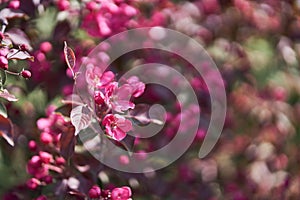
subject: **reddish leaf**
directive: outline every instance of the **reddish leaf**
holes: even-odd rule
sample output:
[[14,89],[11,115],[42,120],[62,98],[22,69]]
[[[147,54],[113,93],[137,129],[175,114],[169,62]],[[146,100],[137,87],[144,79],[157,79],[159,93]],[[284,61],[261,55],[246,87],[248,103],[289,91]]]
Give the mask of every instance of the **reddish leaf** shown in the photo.
[[78,191],[72,190],[74,191],[69,191],[68,193],[72,195],[76,196],[80,198],[80,197],[85,198],[86,198],[86,195],[85,194]]
[[57,22],[57,24],[53,32],[53,39],[56,41],[60,41],[66,39],[66,37],[69,33],[71,31],[71,27],[69,22],[66,20],[62,21]]
[[57,182],[56,181],[54,192],[55,190],[55,195],[59,196],[63,196],[66,192],[68,188],[68,184],[67,186],[68,180],[66,179],[64,179],[60,181],[59,179]]
[[137,104],[134,109],[129,111],[130,114],[135,121],[138,122],[139,125],[148,125],[151,121],[149,114],[150,105],[144,104]]
[[29,50],[33,49],[32,48],[29,42],[29,40],[26,34],[21,30],[17,28],[13,28],[9,30],[6,33],[7,36],[11,39],[13,43],[18,45],[25,44],[28,49]]
[[5,89],[4,88],[1,92],[0,90],[0,97],[1,97],[9,101],[18,101],[18,100],[15,96],[11,94]]
[[145,126],[149,124],[149,123],[153,123],[158,125],[162,125],[164,124],[162,120],[163,119],[158,119],[160,115],[160,113],[156,114],[157,118],[150,118],[149,114],[150,106],[151,105],[143,104],[137,104],[134,109],[129,111],[131,117],[135,123],[141,126]]
[[122,141],[118,141],[108,138],[109,140],[117,146],[128,152],[129,155],[131,156],[131,155],[134,150],[133,151],[134,147],[135,138],[129,135],[127,135]]
[[75,65],[76,61],[76,59],[75,55],[73,51],[69,46],[68,48],[66,41],[64,43],[64,54],[66,62],[72,73],[73,77],[75,77],[74,70]]
[[14,134],[13,130],[13,126],[10,120],[9,119],[4,117],[5,116],[0,115],[0,136],[4,138],[11,146],[14,146],[13,136]]
[[76,141],[75,140],[74,128],[73,126],[69,126],[68,129],[61,134],[60,143],[60,152],[63,157],[67,160],[71,157],[74,152],[75,144]]
[[63,105],[59,107],[55,110],[56,113],[60,113],[64,116],[70,116],[72,108],[72,104],[67,104]]
[[11,49],[7,56],[8,59],[12,59],[23,60],[30,59],[28,60],[34,61],[34,57],[29,54],[28,52],[19,50],[20,49]]

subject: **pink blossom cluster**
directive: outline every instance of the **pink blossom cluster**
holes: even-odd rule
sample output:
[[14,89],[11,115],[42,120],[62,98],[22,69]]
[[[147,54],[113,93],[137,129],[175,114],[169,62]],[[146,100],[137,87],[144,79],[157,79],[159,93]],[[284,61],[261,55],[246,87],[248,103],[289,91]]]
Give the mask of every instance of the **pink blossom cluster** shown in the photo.
[[34,75],[33,77],[35,81],[40,81],[44,80],[47,75],[51,69],[51,65],[47,58],[52,49],[52,44],[49,42],[45,41],[40,44],[39,49],[34,52],[33,53],[33,54],[35,58],[34,62],[31,65],[31,69]]
[[91,35],[95,37],[106,37],[118,32],[126,30],[126,28],[130,27],[131,21],[138,13],[138,10],[131,4],[121,0],[93,0],[86,3],[85,7],[86,11],[85,15],[83,19],[82,28],[86,30]]
[[[27,164],[27,173],[33,177],[26,181],[26,187],[32,191],[37,191],[41,188],[51,184],[55,184],[60,183],[58,187],[63,187],[63,195],[69,194],[77,196],[78,198],[89,197],[93,199],[120,200],[131,200],[131,189],[127,186],[105,189],[101,189],[95,185],[84,192],[76,190],[76,181],[81,179],[79,175],[76,179],[71,166],[66,161],[62,154],[62,143],[68,141],[62,141],[62,135],[70,134],[74,134],[74,130],[69,121],[61,114],[54,112],[55,107],[51,106],[46,110],[47,116],[46,118],[40,118],[37,122],[37,127],[41,131],[39,143],[31,139],[28,143],[28,147],[34,155],[30,159]],[[42,195],[35,198],[35,200],[48,200],[47,196]],[[75,163],[79,161],[75,159],[76,160],[71,161]],[[114,116],[109,114],[107,118]],[[79,166],[76,170],[80,170]],[[11,199],[8,197],[4,199]],[[79,164],[75,164],[76,167]]]
[[[48,117],[39,119],[37,122],[38,129],[41,131],[40,138],[40,143],[38,143],[33,140],[29,141],[28,147],[34,154],[28,162],[27,165],[27,171],[32,177],[26,183],[27,187],[32,190],[36,190],[38,187],[42,187],[52,183],[53,181],[53,174],[63,175],[62,174],[64,170],[66,161],[61,155],[57,153],[59,150],[59,142],[61,134],[65,131],[65,128],[70,124],[63,117],[62,115],[53,112],[53,107],[49,107],[48,111]],[[36,198],[39,199],[48,199],[44,196]]]
[[145,84],[140,81],[138,77],[133,76],[124,81],[122,85],[115,81],[115,74],[111,71],[107,71],[102,73],[100,69],[90,65],[86,71],[86,80],[93,94],[93,98],[95,103],[95,109],[100,119],[103,119],[101,123],[105,130],[107,135],[113,139],[119,141],[123,140],[126,136],[126,132],[132,130],[132,124],[130,120],[121,115],[129,110],[135,108],[135,104],[131,100],[132,98],[136,98],[141,96],[145,89]]

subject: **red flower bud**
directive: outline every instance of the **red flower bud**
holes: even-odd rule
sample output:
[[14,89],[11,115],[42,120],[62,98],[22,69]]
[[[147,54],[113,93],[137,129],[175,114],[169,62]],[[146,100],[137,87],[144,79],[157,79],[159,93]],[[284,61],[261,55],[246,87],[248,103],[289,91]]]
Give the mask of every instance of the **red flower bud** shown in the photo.
[[21,44],[19,47],[21,51],[27,51],[28,49],[26,45],[25,44]]
[[50,184],[54,181],[53,180],[52,176],[48,175],[44,176],[42,179],[46,184]]
[[31,72],[28,70],[23,70],[21,73],[22,77],[27,79],[28,78],[32,77],[31,76]]

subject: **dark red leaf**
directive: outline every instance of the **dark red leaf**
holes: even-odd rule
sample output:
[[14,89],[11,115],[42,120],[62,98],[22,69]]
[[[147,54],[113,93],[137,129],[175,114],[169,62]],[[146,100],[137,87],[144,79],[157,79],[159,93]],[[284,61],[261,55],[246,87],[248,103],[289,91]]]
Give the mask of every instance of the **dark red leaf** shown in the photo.
[[133,119],[140,125],[148,125],[151,121],[149,114],[149,112],[150,106],[146,104],[137,104],[134,109],[129,112]]
[[135,138],[129,135],[128,135],[121,141],[117,141],[113,139],[108,138],[113,144],[119,147],[128,152],[129,155],[131,155],[131,152],[132,154],[134,148],[134,144]]
[[64,54],[66,62],[72,73],[73,77],[75,77],[74,70],[75,65],[76,61],[76,59],[75,55],[73,51],[70,47],[68,47],[66,42],[64,42]]
[[69,194],[79,197],[84,198],[86,198],[86,195],[85,194],[78,191],[74,191],[76,190],[73,191],[69,191]]
[[9,30],[6,33],[7,36],[11,39],[13,43],[17,45],[21,45],[24,44],[28,50],[31,50],[32,48],[30,44],[29,40],[26,34],[21,30],[17,28],[13,28]]
[[13,135],[14,135],[13,126],[10,120],[9,119],[4,117],[5,116],[0,115],[0,136],[4,138],[11,146],[14,146]]
[[18,10],[13,10],[6,8],[5,8],[1,10],[0,13],[0,19],[7,23],[8,18],[9,19],[16,18],[25,18],[26,16],[22,11]]
[[67,104],[63,105],[59,107],[55,110],[56,113],[60,113],[64,116],[70,116],[72,108],[72,104]]
[[57,24],[54,30],[53,35],[53,39],[56,41],[62,41],[66,40],[66,37],[71,30],[70,24],[66,19],[65,21],[61,21],[57,22]]
[[71,157],[74,152],[75,145],[76,139],[74,132],[75,132],[75,128],[73,126],[69,126],[66,131],[63,131],[62,135],[61,133],[60,144],[60,152],[63,157],[67,160]]

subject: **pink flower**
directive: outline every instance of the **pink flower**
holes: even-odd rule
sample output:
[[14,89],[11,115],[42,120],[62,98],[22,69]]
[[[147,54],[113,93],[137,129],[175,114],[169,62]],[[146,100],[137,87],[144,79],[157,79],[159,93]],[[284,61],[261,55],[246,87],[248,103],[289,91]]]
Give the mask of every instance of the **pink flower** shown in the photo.
[[133,109],[135,106],[130,100],[132,93],[132,88],[129,84],[125,84],[120,87],[118,87],[118,83],[116,82],[111,82],[105,89],[105,100],[106,104],[114,110],[114,111],[122,113],[125,111],[127,111],[129,109]]
[[115,77],[114,73],[110,71],[107,71],[103,73],[101,68],[92,66],[88,66],[86,72],[85,77],[87,82],[92,88],[96,88],[101,89],[105,87],[113,81]]
[[112,200],[126,200],[130,199],[130,198],[132,194],[131,189],[129,187],[125,186],[124,187],[118,188],[113,189],[111,195]]
[[96,104],[101,105],[105,102],[105,98],[104,94],[100,91],[95,91],[94,96],[94,100]]
[[106,86],[111,82],[114,80],[115,76],[113,72],[109,71],[105,72],[104,72],[100,78],[100,81],[97,83],[97,87],[100,89]]
[[112,102],[111,102],[113,110],[114,110],[121,113],[129,109],[133,109],[135,107],[134,103],[131,102],[130,99],[133,93],[133,89],[129,84],[125,84],[120,87],[116,89],[115,90],[112,100]]
[[27,166],[27,172],[32,175],[36,178],[41,178],[47,176],[49,173],[48,167],[42,164],[42,161],[39,156],[34,156],[28,161]]
[[139,78],[135,76],[133,76],[128,79],[127,78],[127,82],[132,88],[132,94],[134,97],[138,97],[142,95],[145,89],[145,84],[143,82],[139,81]]
[[109,114],[105,116],[102,122],[102,125],[105,126],[106,133],[115,140],[120,141],[126,137],[126,132],[130,131],[132,129],[132,125],[131,121],[117,114],[113,115],[114,114]]

